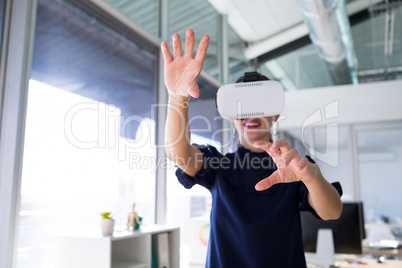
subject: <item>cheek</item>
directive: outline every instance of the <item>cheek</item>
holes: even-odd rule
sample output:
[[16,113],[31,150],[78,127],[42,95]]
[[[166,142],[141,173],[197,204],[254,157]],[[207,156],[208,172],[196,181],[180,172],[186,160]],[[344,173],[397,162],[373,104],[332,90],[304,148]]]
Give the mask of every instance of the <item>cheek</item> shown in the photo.
[[261,127],[267,129],[269,129],[271,125],[271,121],[270,118],[264,118],[264,120],[261,120]]
[[239,131],[242,126],[241,121],[234,120],[232,121],[234,126],[237,131]]

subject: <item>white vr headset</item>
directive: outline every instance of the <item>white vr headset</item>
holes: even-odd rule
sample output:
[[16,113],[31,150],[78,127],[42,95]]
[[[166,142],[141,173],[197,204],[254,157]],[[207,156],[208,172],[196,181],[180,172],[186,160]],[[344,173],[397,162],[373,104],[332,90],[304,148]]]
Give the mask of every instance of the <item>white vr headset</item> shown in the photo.
[[258,76],[258,72],[252,72],[250,73],[245,73],[244,82],[225,85],[221,86],[218,91],[216,97],[216,104],[219,114],[223,117],[228,117],[232,119],[236,119],[264,117],[279,115],[284,110],[285,98],[284,91],[282,85],[277,81],[268,80],[266,81],[256,81]]

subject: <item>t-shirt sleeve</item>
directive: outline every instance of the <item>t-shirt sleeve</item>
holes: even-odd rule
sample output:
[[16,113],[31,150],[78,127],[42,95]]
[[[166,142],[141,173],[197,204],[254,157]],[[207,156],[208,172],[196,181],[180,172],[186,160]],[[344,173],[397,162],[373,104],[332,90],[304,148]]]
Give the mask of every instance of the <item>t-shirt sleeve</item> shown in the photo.
[[[310,211],[316,218],[320,218],[314,209],[308,204],[307,197],[308,190],[304,183],[301,182],[300,184],[299,191],[299,198],[300,196],[299,203],[299,209],[302,211]],[[331,183],[331,184],[338,192],[341,197],[343,193],[343,191],[341,185],[339,182],[333,182],[335,183]],[[306,157],[311,163],[315,163],[315,162],[311,157],[307,156]]]
[[203,164],[201,170],[196,173],[194,177],[188,175],[179,168],[176,171],[176,175],[179,181],[185,188],[190,189],[196,184],[203,186],[208,189],[211,189],[215,181],[216,177],[216,169],[212,163],[218,162],[222,158],[222,154],[213,146],[209,145],[205,146],[202,145],[192,144],[197,148],[203,153]]

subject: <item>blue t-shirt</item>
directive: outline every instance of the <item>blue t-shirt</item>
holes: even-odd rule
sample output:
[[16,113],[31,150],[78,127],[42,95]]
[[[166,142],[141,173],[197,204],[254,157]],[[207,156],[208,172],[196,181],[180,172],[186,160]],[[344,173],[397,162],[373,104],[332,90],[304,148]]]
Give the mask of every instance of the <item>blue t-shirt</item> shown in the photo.
[[[261,180],[269,176],[276,170],[276,166],[270,156],[266,152],[255,153],[241,147],[234,153],[230,153],[223,156],[212,146],[196,146],[203,154],[203,168],[193,177],[189,176],[178,168],[176,174],[180,183],[186,188],[190,188],[196,184],[202,185],[210,190],[212,196],[211,225],[206,266],[210,268],[230,268],[234,267],[249,268],[261,268],[268,267],[291,268],[306,267],[302,238],[300,218],[300,210],[309,210],[318,217],[314,210],[307,203],[307,189],[303,182],[281,183],[263,191],[256,191],[254,187]],[[338,182],[333,184],[341,195],[343,190]]]

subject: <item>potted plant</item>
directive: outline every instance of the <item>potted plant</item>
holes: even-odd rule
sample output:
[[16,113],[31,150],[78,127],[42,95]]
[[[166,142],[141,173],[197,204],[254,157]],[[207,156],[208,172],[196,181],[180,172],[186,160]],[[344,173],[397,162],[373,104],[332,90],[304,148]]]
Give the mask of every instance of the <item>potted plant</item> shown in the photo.
[[115,221],[111,216],[111,212],[104,212],[100,214],[102,218],[101,219],[101,231],[102,235],[106,236],[110,236],[113,235]]

